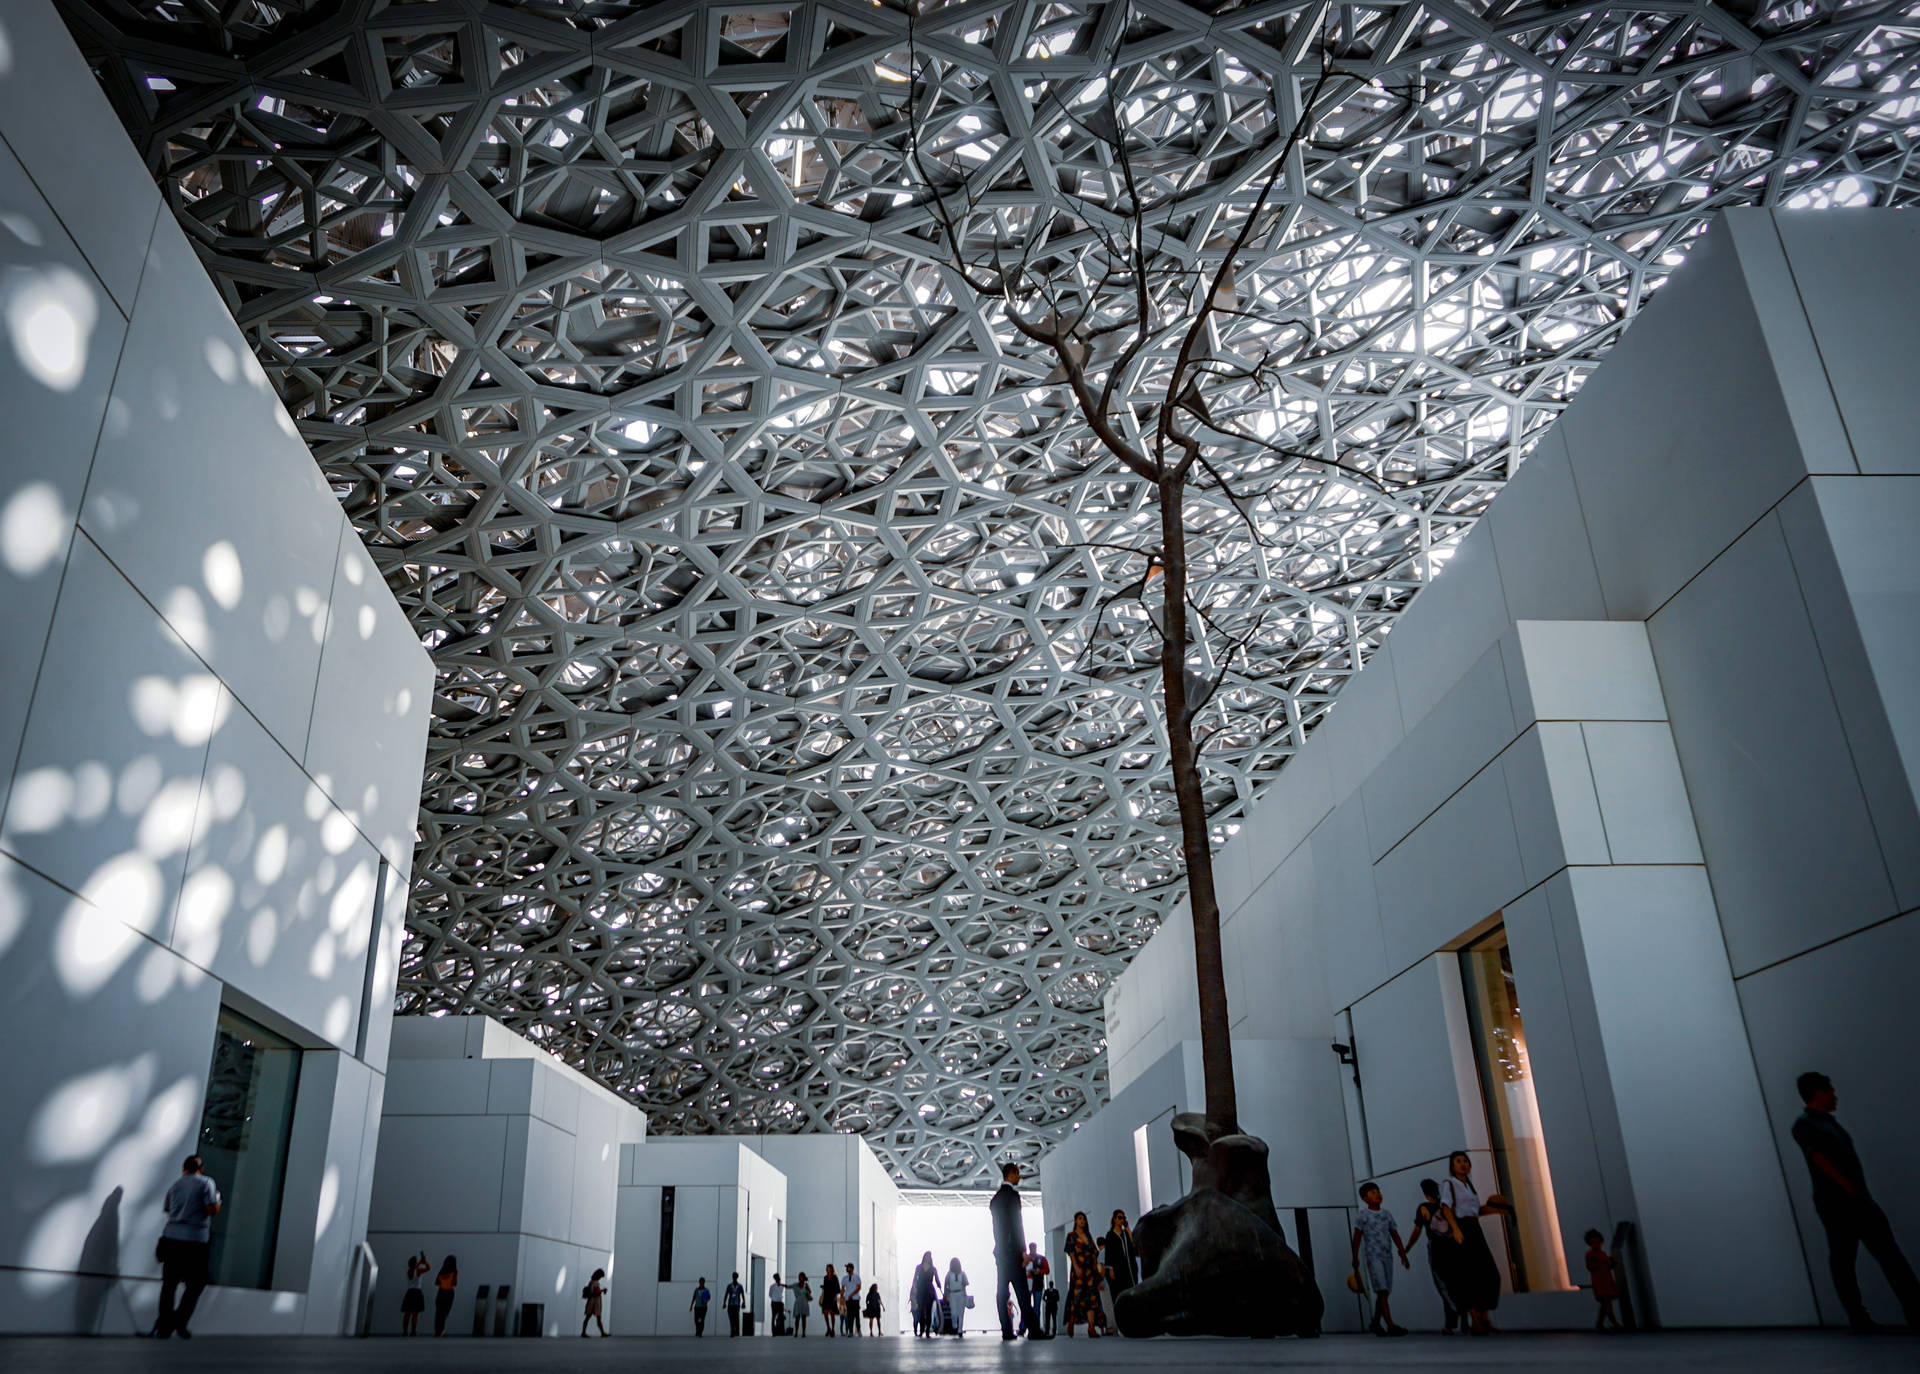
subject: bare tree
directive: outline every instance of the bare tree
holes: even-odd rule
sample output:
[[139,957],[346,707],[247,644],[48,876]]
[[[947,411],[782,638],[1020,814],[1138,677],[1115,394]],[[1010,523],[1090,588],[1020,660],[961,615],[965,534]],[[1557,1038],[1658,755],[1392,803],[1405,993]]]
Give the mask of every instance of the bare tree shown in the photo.
[[[1299,156],[1318,115],[1352,82],[1324,58],[1317,69],[1272,79],[1263,136],[1223,167],[1163,136],[1175,123],[1169,108],[1189,97],[1173,72],[1151,60],[1122,63],[1126,10],[1120,6],[1103,80],[1070,105],[1057,100],[1041,105],[1093,155],[1063,170],[1058,184],[1021,193],[1022,166],[995,159],[992,105],[944,83],[937,57],[912,46],[905,130],[912,162],[951,269],[980,305],[1052,366],[1045,384],[1064,388],[1100,450],[1153,488],[1159,519],[1157,541],[1102,546],[1125,555],[1139,575],[1106,595],[1103,606],[1137,600],[1158,636],[1164,716],[1195,942],[1208,1137],[1239,1133],[1229,1018],[1201,752],[1194,726],[1261,628],[1226,628],[1192,592],[1189,497],[1228,502],[1255,543],[1267,543],[1253,511],[1282,478],[1305,467],[1342,468],[1344,477],[1378,487],[1377,478],[1319,452],[1300,452],[1248,425],[1248,414],[1270,404],[1281,368],[1311,341],[1303,323],[1262,316],[1240,299],[1251,248],[1284,234],[1290,209],[1277,193],[1302,171]],[[1237,214],[1200,221],[1186,194],[1204,187],[1209,208],[1220,201],[1218,176],[1235,177],[1243,189]]]

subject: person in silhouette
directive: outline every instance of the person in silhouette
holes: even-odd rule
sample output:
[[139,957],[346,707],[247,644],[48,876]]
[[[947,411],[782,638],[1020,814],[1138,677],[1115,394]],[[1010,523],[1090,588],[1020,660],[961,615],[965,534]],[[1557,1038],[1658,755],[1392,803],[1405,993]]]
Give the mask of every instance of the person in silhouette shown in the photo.
[[731,1337],[738,1337],[741,1333],[741,1316],[745,1301],[745,1290],[739,1279],[739,1274],[735,1271],[723,1293],[723,1306],[726,1312],[729,1324],[729,1333]]
[[1002,1184],[991,1199],[990,1210],[993,1225],[996,1272],[994,1302],[1004,1340],[1016,1339],[1008,1298],[1010,1289],[1018,1304],[1021,1319],[1019,1331],[1032,1339],[1047,1339],[1034,1313],[1025,1269],[1026,1245],[1018,1186],[1022,1176],[1019,1164],[1009,1161],[1002,1166]]
[[809,1316],[814,1294],[807,1274],[802,1270],[791,1287],[793,1295],[791,1333],[795,1337],[806,1337]]
[[933,1311],[938,1283],[938,1272],[929,1249],[925,1252],[914,1272],[910,1292],[914,1331],[916,1337],[930,1337],[934,1335]]
[[830,1338],[835,1336],[841,1297],[841,1286],[838,1273],[830,1261],[823,1276],[820,1291],[820,1307],[825,1335]]
[[1419,1180],[1424,1199],[1416,1211],[1413,1229],[1405,1247],[1408,1255],[1423,1237],[1427,1240],[1430,1276],[1443,1308],[1443,1335],[1454,1335],[1457,1326],[1464,1326],[1465,1319],[1453,1299],[1449,1283],[1450,1267],[1458,1254],[1462,1236],[1450,1210],[1440,1199],[1440,1184],[1431,1178]]
[[862,1335],[860,1323],[860,1308],[863,1291],[863,1282],[852,1261],[845,1264],[845,1274],[841,1281],[842,1313],[842,1335],[857,1336]]
[[1814,1206],[1827,1235],[1831,1280],[1851,1326],[1858,1332],[1878,1329],[1862,1299],[1855,1269],[1858,1249],[1863,1245],[1881,1268],[1901,1307],[1908,1327],[1920,1329],[1920,1282],[1898,1245],[1888,1220],[1871,1195],[1850,1134],[1835,1120],[1838,1098],[1832,1080],[1822,1072],[1801,1073],[1796,1083],[1805,1108],[1792,1127],[1792,1136],[1803,1152],[1811,1175]]
[[444,1259],[435,1279],[434,1333],[437,1338],[445,1335],[447,1322],[453,1306],[458,1283],[458,1268],[456,1256],[449,1254]]
[[605,1270],[597,1268],[583,1289],[584,1310],[581,1337],[586,1338],[589,1323],[596,1325],[602,1338],[607,1336],[603,1316]]
[[155,1251],[163,1269],[155,1334],[163,1340],[177,1333],[183,1339],[191,1339],[190,1322],[208,1280],[212,1221],[223,1205],[217,1187],[203,1172],[203,1160],[196,1154],[184,1159],[181,1174],[168,1189],[161,1204],[169,1217]]
[[1101,1278],[1098,1247],[1091,1233],[1085,1212],[1076,1212],[1065,1245],[1069,1266],[1069,1284],[1066,1300],[1066,1331],[1069,1338],[1073,1336],[1075,1326],[1084,1321],[1089,1338],[1100,1336],[1103,1317],[1100,1301]]
[[1620,1331],[1625,1329],[1615,1310],[1615,1304],[1622,1297],[1614,1257],[1606,1250],[1604,1234],[1597,1229],[1590,1229],[1583,1235],[1588,1247],[1583,1259],[1590,1279],[1590,1290],[1598,1306],[1595,1329]]
[[700,1276],[690,1300],[690,1310],[693,1316],[696,1336],[703,1336],[709,1307],[712,1296],[704,1276]]
[[420,1318],[425,1310],[424,1284],[427,1275],[434,1271],[424,1250],[408,1257],[406,1276],[407,1286],[403,1293],[401,1308],[402,1334],[409,1337],[417,1335]]
[[1057,1323],[1060,1301],[1059,1290],[1053,1282],[1048,1281],[1043,1298],[1045,1330],[1048,1337],[1053,1337],[1057,1331]]
[[1468,1331],[1475,1335],[1486,1335],[1495,1330],[1488,1314],[1497,1307],[1500,1297],[1500,1271],[1482,1227],[1481,1216],[1488,1212],[1503,1212],[1511,1216],[1514,1210],[1506,1198],[1496,1192],[1480,1197],[1471,1181],[1471,1157],[1461,1149],[1450,1156],[1448,1177],[1441,1182],[1442,1200],[1450,1210],[1462,1239],[1447,1284],[1456,1304],[1464,1313]]

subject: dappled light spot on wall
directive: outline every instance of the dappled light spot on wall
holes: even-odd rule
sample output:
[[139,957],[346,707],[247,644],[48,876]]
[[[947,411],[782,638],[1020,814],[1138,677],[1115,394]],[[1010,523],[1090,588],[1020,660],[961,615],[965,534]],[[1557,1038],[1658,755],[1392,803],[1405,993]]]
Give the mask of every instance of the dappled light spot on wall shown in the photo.
[[278,942],[279,915],[272,907],[260,907],[254,914],[248,926],[246,945],[248,956],[255,967],[263,967],[267,965]]
[[237,381],[239,374],[238,355],[228,343],[218,338],[210,338],[205,341],[203,352],[209,367],[220,381],[230,385]]
[[7,331],[16,357],[27,374],[54,391],[68,391],[77,386],[85,373],[92,331],[99,314],[92,287],[79,273],[63,265],[53,264],[35,268],[10,268],[1,287]]
[[166,781],[143,812],[136,830],[140,851],[153,858],[160,859],[185,851],[191,842],[199,790],[197,782],[188,777]]
[[215,603],[224,610],[232,611],[239,605],[244,593],[244,578],[242,564],[237,550],[230,541],[220,540],[209,546],[202,558],[202,573],[207,588]]
[[17,938],[27,919],[29,904],[27,895],[21,888],[16,870],[12,864],[0,864],[0,956],[4,956]]
[[78,996],[89,996],[103,987],[143,942],[141,937],[157,923],[164,889],[162,875],[151,859],[139,854],[124,854],[107,862],[92,876],[82,897],[70,903],[55,934],[54,967],[66,989]]
[[11,75],[13,67],[13,46],[7,30],[4,25],[0,23],[0,79]]
[[0,211],[0,229],[8,233],[19,242],[29,248],[39,248],[44,247],[45,239],[38,226],[26,216],[11,212]]
[[16,577],[31,577],[48,570],[67,542],[68,521],[57,490],[48,482],[32,480],[7,497],[4,507],[0,507],[0,560]]
[[157,1005],[172,992],[176,986],[189,987],[198,983],[206,975],[197,966],[175,956],[165,946],[153,945],[142,962],[136,978],[135,992],[144,1005]]
[[197,870],[185,880],[178,903],[173,942],[176,951],[196,963],[211,966],[219,952],[222,930],[233,903],[235,884],[222,868],[207,866]]
[[322,1032],[326,1039],[335,1043],[343,1043],[354,1024],[354,1007],[351,999],[341,994],[331,1001],[323,1017]]
[[285,825],[276,823],[263,833],[254,849],[252,870],[255,880],[264,885],[270,885],[278,881],[285,871],[290,850],[289,833]]
[[164,776],[164,771],[158,759],[151,755],[142,755],[135,758],[123,769],[115,789],[115,799],[118,810],[124,815],[131,816],[141,811],[158,791]]
[[165,596],[160,608],[169,625],[194,651],[204,657],[211,657],[214,646],[212,630],[208,622],[203,602],[197,593],[186,587],[176,587]]
[[345,852],[353,844],[357,833],[350,818],[337,809],[332,809],[321,823],[320,838],[327,853],[337,855]]
[[317,1240],[325,1236],[335,1217],[340,1193],[340,1172],[337,1164],[329,1163],[323,1173],[319,1193],[315,1234]]
[[370,936],[369,916],[373,908],[376,882],[373,865],[369,862],[361,862],[354,867],[336,891],[330,904],[328,923],[329,929],[342,938],[345,950],[351,954],[363,953]]
[[129,692],[133,718],[143,732],[155,738],[170,734],[178,744],[192,748],[206,743],[224,720],[229,707],[220,680],[210,674],[189,674],[177,681],[161,675],[146,675],[136,680]]
[[155,1054],[146,1053],[124,1064],[112,1064],[64,1083],[49,1095],[35,1114],[29,1130],[31,1159],[42,1164],[66,1164],[98,1157],[151,1090],[157,1062]]

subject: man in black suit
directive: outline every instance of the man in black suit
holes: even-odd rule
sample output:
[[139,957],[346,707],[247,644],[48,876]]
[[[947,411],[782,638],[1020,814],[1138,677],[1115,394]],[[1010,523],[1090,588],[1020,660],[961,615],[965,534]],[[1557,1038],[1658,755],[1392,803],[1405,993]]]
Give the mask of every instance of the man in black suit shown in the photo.
[[992,1198],[990,1208],[993,1222],[996,1274],[994,1302],[1005,1340],[1016,1340],[1008,1299],[1009,1287],[1017,1299],[1021,1315],[1020,1332],[1032,1339],[1047,1339],[1033,1311],[1025,1273],[1026,1246],[1018,1185],[1022,1176],[1019,1165],[1010,1161],[1002,1167],[1003,1182]]

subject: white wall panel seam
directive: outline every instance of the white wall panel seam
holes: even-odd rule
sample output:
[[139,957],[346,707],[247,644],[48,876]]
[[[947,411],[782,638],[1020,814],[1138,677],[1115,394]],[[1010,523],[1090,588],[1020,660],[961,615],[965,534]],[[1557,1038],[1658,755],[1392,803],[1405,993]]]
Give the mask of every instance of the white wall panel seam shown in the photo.
[[[333,557],[328,593],[326,618],[321,631],[321,654],[316,658],[313,687],[308,706],[308,722],[302,745],[301,757],[303,761],[311,754],[313,725],[317,712],[319,687],[325,672],[327,650],[331,643],[331,634],[345,539],[357,537],[350,524],[342,519]],[[371,841],[379,850],[378,841]]]
[[[1848,447],[1848,457],[1854,464],[1856,476],[1862,471],[1858,450],[1848,424],[1848,415],[1833,384],[1832,371],[1825,358],[1819,335],[1806,309],[1805,296],[1797,279],[1793,259],[1779,233],[1778,222],[1773,214],[1764,215],[1765,229],[1778,248],[1794,292],[1794,303],[1806,328],[1807,334],[1821,369],[1821,380],[1832,402],[1834,412]],[[1739,241],[1735,238],[1734,245],[1737,258]]]

